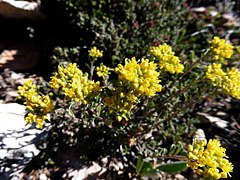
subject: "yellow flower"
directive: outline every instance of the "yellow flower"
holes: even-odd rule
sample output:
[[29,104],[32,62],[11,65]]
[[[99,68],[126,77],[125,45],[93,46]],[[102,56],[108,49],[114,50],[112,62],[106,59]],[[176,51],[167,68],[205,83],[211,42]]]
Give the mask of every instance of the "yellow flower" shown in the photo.
[[151,62],[147,59],[142,59],[137,61],[135,57],[125,60],[125,64],[124,66],[120,64],[115,68],[115,71],[118,75],[118,83],[116,88],[112,88],[111,92],[104,99],[104,104],[111,110],[109,111],[116,114],[118,120],[121,121],[124,117],[127,121],[127,117],[132,109],[133,109],[138,102],[138,98],[142,95],[151,96],[155,96],[157,92],[160,92],[162,88],[159,78],[160,73],[156,71],[157,65],[153,62]]
[[221,86],[223,80],[226,75],[226,73],[222,70],[222,66],[223,65],[214,63],[210,65],[208,67],[207,65],[207,70],[205,76],[208,79],[212,81],[210,82],[212,82],[214,86]]
[[183,73],[184,67],[181,63],[178,57],[173,54],[175,54],[172,50],[171,46],[170,46],[165,43],[162,45],[160,45],[156,47],[151,47],[150,49],[150,53],[151,53],[155,56],[156,56],[159,61],[159,65],[161,69],[168,72],[172,74],[177,73]]
[[92,92],[96,92],[100,90],[100,84],[101,83],[88,80],[88,74],[83,74],[83,72],[78,68],[76,63],[71,63],[64,67],[61,65],[58,66],[58,72],[57,72],[51,77],[50,86],[54,89],[58,89],[62,90],[65,96],[69,99],[71,99],[77,102],[81,100],[83,104],[86,104],[86,99]]
[[29,112],[25,118],[26,124],[26,125],[28,124],[32,124],[30,123],[36,122],[36,127],[40,129],[42,129],[43,125],[44,125],[44,121],[49,118],[46,116],[48,115],[40,115],[30,112]]
[[157,69],[157,65],[153,62],[149,62],[149,60],[147,59],[142,59],[140,60],[138,62],[134,56],[133,58],[125,60],[125,64],[123,67],[120,63],[116,69],[115,67],[115,71],[118,75],[118,80],[123,82],[124,84],[128,84],[128,87],[138,94],[140,95],[143,94],[147,96],[155,96],[158,91],[159,93],[162,89],[162,86],[158,83],[162,82],[158,78],[160,74],[156,69]]
[[209,179],[214,179],[227,178],[233,170],[233,166],[231,162],[228,161],[228,156],[226,156],[226,149],[222,147],[219,141],[219,140],[214,139],[210,139],[207,144],[207,140],[200,140],[194,139],[192,145],[188,145],[188,167],[189,167],[194,170],[197,174],[202,175],[204,178]]
[[232,68],[226,71],[226,72],[222,70],[222,66],[223,65],[214,63],[208,66],[207,65],[207,70],[205,76],[208,80],[210,80],[213,85],[218,87],[222,89],[225,93],[234,97],[238,99],[240,99],[240,83],[239,85],[240,79],[240,71],[236,68]]
[[30,97],[37,94],[37,88],[35,84],[32,84],[34,83],[30,80],[26,80],[26,82],[25,80],[23,86],[19,86],[18,89],[18,96],[19,94],[18,98],[24,100],[28,97]]
[[104,104],[109,108],[111,112],[115,113],[118,120],[121,121],[124,117],[127,121],[127,117],[138,102],[138,98],[142,95],[151,96],[155,96],[157,92],[160,92],[162,88],[159,78],[160,73],[156,71],[157,65],[153,62],[151,62],[147,59],[142,59],[137,61],[135,57],[125,60],[125,64],[124,66],[120,64],[115,68],[115,71],[118,75],[118,83],[116,88],[113,88],[108,96],[104,98]]
[[100,83],[99,81],[95,82],[93,80],[89,80],[88,83],[87,91],[92,93],[96,93],[100,91],[101,90]]
[[116,114],[117,120],[120,121],[121,121],[124,116],[125,120],[128,120],[127,117],[127,116],[129,113],[135,106],[138,101],[138,97],[135,95],[133,91],[129,91],[129,92],[125,89],[121,87],[115,89],[113,89],[111,93],[112,95],[108,96],[104,98],[104,104],[109,108],[110,112]]
[[97,74],[99,77],[106,77],[110,74],[109,69],[110,71],[110,68],[106,66],[101,63],[99,67],[96,68]]
[[52,100],[49,95],[39,95],[37,94],[26,98],[26,100],[25,104],[28,112],[29,112],[27,116],[25,117],[26,123],[26,125],[33,122],[36,122],[36,126],[39,128],[42,128],[43,123],[47,118],[47,114],[53,111],[55,106]]
[[26,125],[34,122],[36,123],[36,127],[38,128],[42,128],[43,125],[45,120],[47,119],[47,115],[54,110],[54,104],[51,98],[51,94],[49,95],[39,95],[37,91],[37,88],[35,84],[33,84],[31,80],[28,80],[24,82],[23,86],[19,86],[18,89],[19,98],[25,101],[24,104],[26,105],[27,115],[25,118],[26,124]]
[[223,60],[225,58],[231,58],[233,54],[233,46],[225,41],[225,39],[220,39],[219,37],[215,36],[210,43],[211,44],[211,48],[210,46],[212,52],[214,56],[213,57],[214,60]]
[[240,99],[240,83],[239,85],[240,79],[240,72],[237,68],[233,67],[227,71],[227,76],[225,78],[225,82],[224,80],[223,86],[222,88],[230,95],[238,99]]
[[154,55],[158,57],[159,56],[165,55],[165,54],[169,55],[173,55],[176,54],[172,51],[172,47],[168,45],[165,43],[164,44],[157,46],[153,46],[150,48],[150,52]]
[[94,47],[90,49],[89,52],[89,56],[95,58],[95,59],[99,58],[103,56],[103,51],[98,50],[96,47]]

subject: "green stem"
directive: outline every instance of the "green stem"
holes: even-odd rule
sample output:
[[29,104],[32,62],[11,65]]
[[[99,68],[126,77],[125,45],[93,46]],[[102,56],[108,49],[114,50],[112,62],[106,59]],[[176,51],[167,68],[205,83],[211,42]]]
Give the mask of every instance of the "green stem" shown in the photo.
[[95,60],[96,59],[92,60],[90,66],[91,64],[90,69],[90,80],[92,80],[93,76],[94,68],[95,70],[94,64]]

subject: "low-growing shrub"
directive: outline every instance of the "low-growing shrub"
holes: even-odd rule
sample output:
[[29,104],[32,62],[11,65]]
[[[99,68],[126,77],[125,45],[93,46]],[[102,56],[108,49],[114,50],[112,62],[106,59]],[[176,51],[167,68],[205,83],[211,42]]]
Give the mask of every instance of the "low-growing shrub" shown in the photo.
[[[106,1],[98,0],[93,1],[79,0],[73,0],[69,1],[61,0],[56,0],[52,2],[43,1],[43,7],[54,7],[42,9],[52,18],[51,24],[54,24],[56,30],[55,34],[59,36],[59,41],[54,52],[54,59],[60,61],[72,61],[78,64],[82,64],[86,63],[87,51],[91,46],[96,46],[105,51],[103,61],[107,66],[114,67],[118,64],[123,62],[125,58],[130,58],[134,56],[138,59],[146,55],[150,46],[166,42],[174,48],[176,52],[183,52],[187,45],[186,41],[190,39],[189,35],[197,31],[194,26],[195,19],[191,18],[190,7],[182,0],[173,1],[165,0],[160,2],[156,0],[152,0],[130,1],[126,0],[120,1],[110,0]],[[195,40],[202,38],[209,37],[207,33],[203,36],[195,37]],[[60,35],[58,29],[64,30],[64,33]],[[72,53],[78,58],[71,59]]]
[[[134,57],[126,58],[124,64],[118,64],[114,69],[101,62],[105,52],[94,47],[88,50],[89,55],[88,72],[83,72],[76,63],[64,63],[60,64],[43,91],[30,81],[26,81],[23,86],[19,87],[19,98],[23,100],[26,106],[27,113],[25,117],[26,123],[35,123],[37,128],[43,128],[46,121],[52,125],[50,140],[45,145],[45,154],[52,164],[57,163],[57,159],[51,158],[51,154],[57,153],[61,149],[71,149],[79,160],[83,159],[100,160],[105,157],[118,158],[123,164],[123,168],[119,175],[129,178],[145,176],[156,176],[162,171],[170,173],[182,171],[188,167],[192,168],[197,174],[201,175],[206,179],[213,179],[226,178],[233,170],[233,166],[227,159],[224,148],[222,148],[218,140],[201,141],[196,140],[186,148],[191,142],[194,136],[194,118],[189,115],[195,103],[202,99],[212,97],[222,93],[240,99],[240,72],[237,68],[229,66],[228,62],[234,61],[233,55],[237,48],[218,37],[214,37],[208,44],[205,51],[198,57],[193,57],[191,61],[182,61],[181,56],[177,56],[171,46],[165,43],[149,47],[147,53],[141,58]],[[96,61],[101,61],[100,65],[95,66]]]
[[[160,2],[156,0],[127,1],[129,0],[118,1],[110,0],[106,1],[98,0],[94,1],[78,0],[65,1],[61,0],[46,1],[42,0],[42,11],[48,15],[49,23],[49,28],[52,32],[51,37],[48,41],[49,44],[53,43],[53,51],[52,60],[59,62],[71,62],[81,65],[81,69],[85,72],[88,68],[84,65],[87,63],[88,49],[91,47],[96,46],[105,52],[102,60],[104,64],[112,68],[119,64],[124,63],[124,58],[130,58],[134,56],[139,59],[145,56],[148,51],[148,47],[158,45],[165,42],[172,46],[177,54],[181,55],[182,60],[192,61],[192,56],[200,57],[208,42],[214,34],[221,37],[227,37],[227,40],[237,39],[234,32],[239,33],[239,29],[222,17],[223,14],[230,11],[229,8],[224,10],[215,9],[211,7],[202,12],[193,11],[187,2],[191,4],[189,1],[181,0],[174,1],[166,0]],[[213,10],[216,15],[213,15]]]

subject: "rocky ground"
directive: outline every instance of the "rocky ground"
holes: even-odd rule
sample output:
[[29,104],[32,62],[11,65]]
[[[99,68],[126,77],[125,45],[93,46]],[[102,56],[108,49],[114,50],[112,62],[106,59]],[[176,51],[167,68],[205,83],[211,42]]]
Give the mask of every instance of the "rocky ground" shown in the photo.
[[[25,127],[24,118],[25,107],[22,105],[16,102],[17,93],[16,90],[17,85],[22,84],[23,80],[27,78],[37,79],[37,76],[23,73],[16,73],[13,71],[5,69],[4,71],[0,73],[0,93],[1,91],[0,114],[1,123],[0,130],[0,179],[21,179],[21,175],[26,178],[26,176],[20,173],[33,157],[39,153],[38,144],[45,140],[47,135],[47,129],[44,131],[35,129],[35,127],[29,125]],[[237,179],[240,175],[240,171],[237,170],[240,168],[239,158],[240,159],[239,151],[240,143],[240,102],[229,97],[219,97],[219,99],[209,99],[198,105],[194,113],[201,119],[201,123],[197,124],[199,136],[205,136],[208,138],[219,138],[223,142],[223,146],[226,147],[230,160],[234,163],[235,169],[232,179]],[[104,171],[100,165],[94,163],[89,166],[83,166],[77,170],[68,170],[68,174],[76,179],[82,179],[92,173],[98,173]],[[28,175],[31,177],[37,177],[41,179],[48,179],[46,174],[50,173],[46,170],[41,170],[38,175],[34,174]]]

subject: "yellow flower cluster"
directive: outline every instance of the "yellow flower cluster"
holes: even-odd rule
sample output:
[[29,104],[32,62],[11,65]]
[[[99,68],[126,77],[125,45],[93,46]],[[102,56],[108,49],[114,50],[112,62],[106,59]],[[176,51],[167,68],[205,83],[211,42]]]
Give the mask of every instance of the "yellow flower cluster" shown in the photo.
[[26,125],[31,123],[36,122],[36,127],[38,128],[42,128],[45,120],[48,119],[47,115],[54,110],[54,106],[53,102],[50,97],[50,95],[39,95],[37,92],[37,88],[35,84],[33,84],[31,80],[28,80],[24,82],[23,86],[19,86],[18,89],[19,98],[25,101],[24,103],[28,112],[26,116],[25,117]]
[[210,43],[211,43],[211,51],[212,51],[214,56],[213,57],[214,60],[223,60],[225,58],[231,58],[233,54],[233,46],[225,41],[225,39],[220,39],[220,38],[215,36]]
[[227,93],[234,97],[238,99],[240,99],[240,71],[236,68],[232,67],[231,69],[227,71],[226,83],[225,84],[226,87],[223,88],[227,91]]
[[173,54],[175,54],[172,50],[171,46],[170,46],[165,43],[162,45],[161,45],[154,47],[154,46],[150,48],[150,52],[159,59],[159,64],[160,68],[172,74],[177,73],[183,73],[184,67],[181,63],[178,57]]
[[197,140],[195,139],[192,144],[188,146],[188,167],[189,167],[194,170],[197,174],[201,175],[206,179],[214,179],[227,178],[233,170],[233,166],[231,162],[228,161],[225,151],[227,150],[225,148],[221,147],[219,140],[214,139],[210,139],[208,144],[206,140]]
[[110,71],[110,68],[106,66],[101,63],[99,67],[96,68],[97,74],[99,77],[106,77],[110,74],[109,69]]
[[222,66],[222,64],[212,63],[214,64],[211,64],[207,66],[206,77],[208,79],[212,82],[214,86],[222,86],[222,82],[223,82],[226,75],[227,74],[223,71]]
[[158,91],[159,93],[162,89],[162,86],[158,83],[160,83],[159,77],[160,73],[155,69],[157,69],[157,65],[153,62],[149,62],[149,60],[147,59],[142,59],[140,60],[138,62],[134,56],[133,58],[125,60],[125,64],[124,66],[120,64],[115,69],[115,71],[118,75],[118,80],[128,84],[131,89],[134,90],[135,94],[139,94],[139,97],[142,93],[143,94],[147,96],[155,96]]
[[86,98],[90,93],[94,92],[98,92],[100,89],[100,83],[89,80],[88,79],[88,74],[83,74],[83,72],[78,68],[76,63],[71,63],[64,67],[61,65],[58,66],[58,72],[55,72],[54,76],[51,77],[50,86],[54,89],[59,89],[63,91],[65,96],[68,98],[73,100],[77,102],[80,101],[84,104],[86,104],[87,103]]
[[159,93],[162,89],[159,78],[160,73],[156,71],[157,65],[153,62],[151,62],[147,59],[142,59],[137,61],[135,57],[125,60],[125,64],[124,66],[120,64],[115,68],[115,71],[118,75],[119,87],[112,89],[112,95],[104,99],[104,103],[110,108],[110,111],[117,113],[117,119],[120,121],[125,115],[129,113],[138,101],[139,96],[143,95],[150,96],[155,96],[158,91]]
[[133,108],[138,101],[138,97],[135,95],[133,91],[128,92],[127,93],[125,89],[121,88],[117,88],[112,91],[113,96],[105,97],[104,99],[104,103],[108,108],[109,106],[110,112],[115,112],[118,121],[121,121],[124,116],[127,121],[126,113],[127,115]]
[[222,66],[223,65],[214,63],[208,66],[207,67],[206,75],[205,75],[207,79],[209,79],[213,85],[222,88],[225,92],[225,93],[230,95],[238,99],[240,99],[240,83],[239,85],[240,79],[240,72],[238,69],[234,68],[232,68],[226,71],[226,72],[222,70]]
[[23,86],[19,86],[18,89],[18,96],[19,94],[18,98],[23,100],[27,100],[25,99],[32,96],[32,95],[36,95],[37,93],[37,88],[35,84],[32,84],[34,83],[30,80],[26,80],[26,82],[25,80]]
[[96,47],[94,47],[90,49],[89,52],[89,56],[95,58],[95,59],[99,58],[103,56],[103,51],[98,50]]

